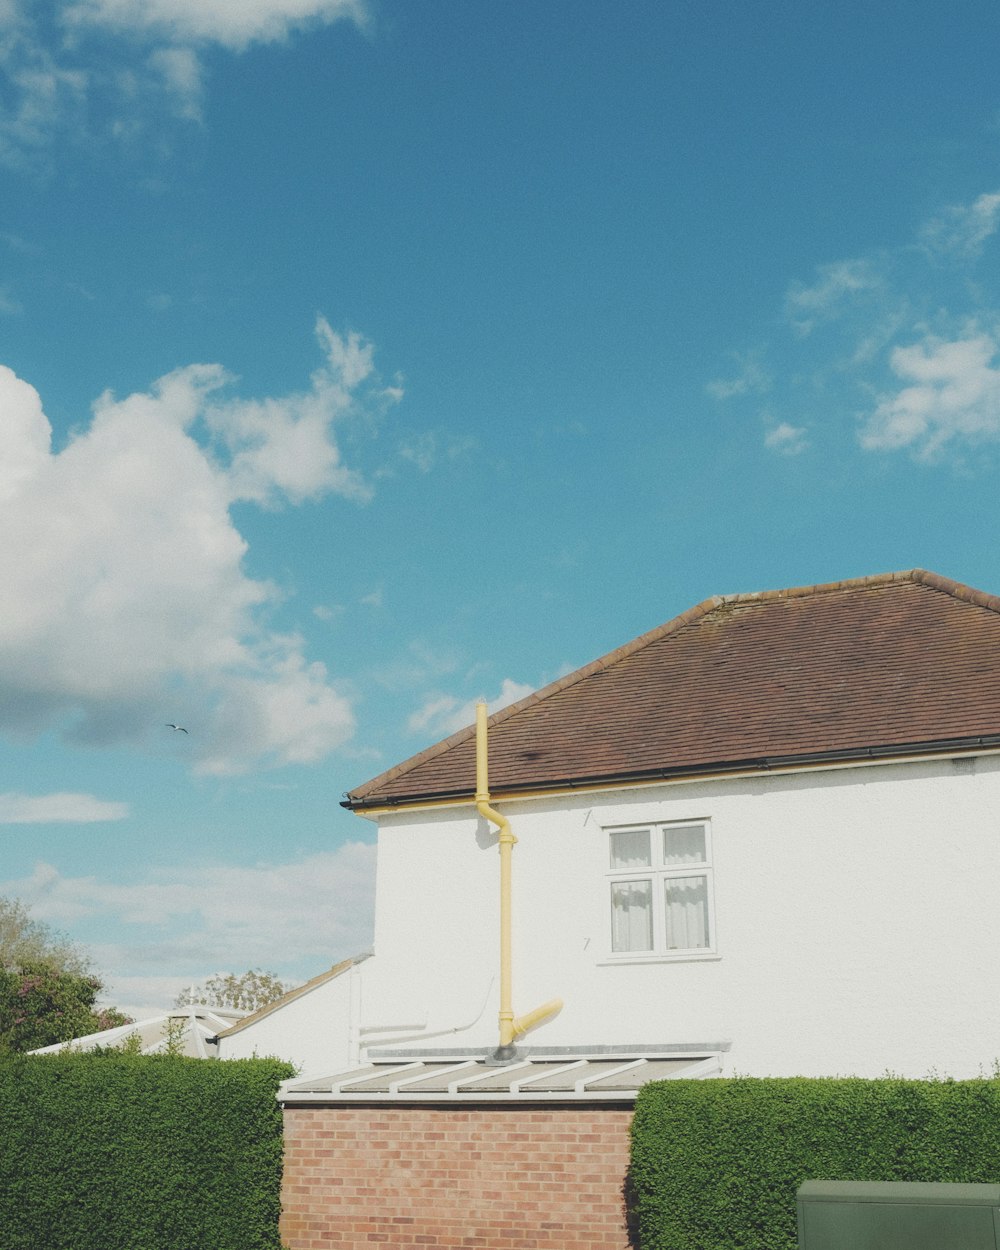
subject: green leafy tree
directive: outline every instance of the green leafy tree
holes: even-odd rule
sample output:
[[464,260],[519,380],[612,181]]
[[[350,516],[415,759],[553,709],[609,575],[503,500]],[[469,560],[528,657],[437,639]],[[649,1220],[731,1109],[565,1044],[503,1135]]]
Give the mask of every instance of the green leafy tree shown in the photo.
[[43,963],[58,971],[82,977],[90,974],[92,970],[91,958],[64,935],[54,930],[44,923],[31,917],[29,909],[20,899],[0,897],[0,968],[15,969],[26,965]]
[[275,1001],[286,993],[288,988],[272,973],[257,969],[252,969],[242,974],[217,974],[201,984],[182,991],[176,999],[176,1006],[183,1007],[202,1005],[248,1011],[254,1011]]
[[23,1052],[132,1022],[115,1008],[99,1009],[95,1000],[103,985],[96,977],[61,971],[46,963],[27,963],[16,969],[0,968],[0,1052]]
[[93,972],[90,956],[68,938],[32,917],[26,905],[18,899],[0,897],[0,1052],[26,1051],[132,1022],[116,1008],[99,1008],[96,1001],[104,985]]

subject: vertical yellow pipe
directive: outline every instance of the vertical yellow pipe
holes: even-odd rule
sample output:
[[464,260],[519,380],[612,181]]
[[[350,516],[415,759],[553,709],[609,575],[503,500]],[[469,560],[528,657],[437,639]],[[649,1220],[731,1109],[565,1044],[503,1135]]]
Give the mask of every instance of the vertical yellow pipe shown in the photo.
[[500,862],[500,1004],[499,1015],[500,1051],[512,1047],[514,1039],[514,1015],[512,1001],[511,885],[512,848],[516,840],[506,819],[489,805],[488,769],[487,706],[481,699],[477,704],[476,733],[476,807],[480,815],[498,827]]
[[512,998],[511,883],[512,849],[517,840],[506,818],[490,806],[488,766],[487,704],[481,700],[477,703],[476,728],[476,805],[479,815],[498,827],[500,862],[500,975],[499,1046],[493,1057],[498,1063],[515,1060],[514,1040],[536,1024],[558,1012],[562,1006],[562,1000],[553,1000],[519,1018],[514,1017]]

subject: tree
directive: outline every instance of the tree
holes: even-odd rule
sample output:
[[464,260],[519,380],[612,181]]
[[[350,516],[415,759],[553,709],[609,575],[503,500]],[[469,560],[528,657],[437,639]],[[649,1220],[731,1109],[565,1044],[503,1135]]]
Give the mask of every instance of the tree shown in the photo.
[[0,897],[0,1052],[29,1050],[133,1022],[115,1008],[98,1008],[95,1002],[104,985],[93,973],[90,957],[69,939],[31,916],[28,907],[18,899]]
[[25,963],[17,969],[0,968],[0,1051],[27,1051],[133,1022],[115,1008],[97,1009],[95,1003],[103,984],[96,977],[59,970],[46,962]]
[[192,986],[178,995],[174,1005],[180,1007],[202,1005],[248,1011],[254,1011],[275,1001],[286,993],[286,987],[275,974],[258,969],[252,969],[242,974],[217,974],[207,979],[202,985]]
[[64,935],[54,930],[43,922],[33,919],[26,905],[18,899],[0,897],[0,968],[13,969],[29,964],[43,963],[58,971],[81,977],[91,974],[92,969],[91,958]]

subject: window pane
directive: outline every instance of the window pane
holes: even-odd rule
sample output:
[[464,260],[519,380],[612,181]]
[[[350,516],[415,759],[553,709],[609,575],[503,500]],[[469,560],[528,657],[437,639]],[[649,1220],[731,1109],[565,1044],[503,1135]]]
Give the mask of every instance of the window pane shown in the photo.
[[612,832],[610,836],[611,862],[611,869],[631,869],[650,866],[650,831],[646,829]]
[[669,878],[665,882],[665,910],[667,945],[668,951],[709,947],[708,899],[707,877],[703,876]]
[[652,881],[613,882],[611,889],[612,911],[612,951],[648,951],[652,949]]
[[706,863],[706,834],[704,825],[667,827],[663,831],[663,853],[665,866],[670,867],[691,863]]

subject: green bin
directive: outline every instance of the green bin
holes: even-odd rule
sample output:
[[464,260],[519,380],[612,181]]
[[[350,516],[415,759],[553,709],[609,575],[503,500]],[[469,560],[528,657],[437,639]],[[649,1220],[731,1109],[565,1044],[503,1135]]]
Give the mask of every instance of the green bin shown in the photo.
[[804,1181],[797,1193],[799,1250],[1000,1250],[1000,1184]]

